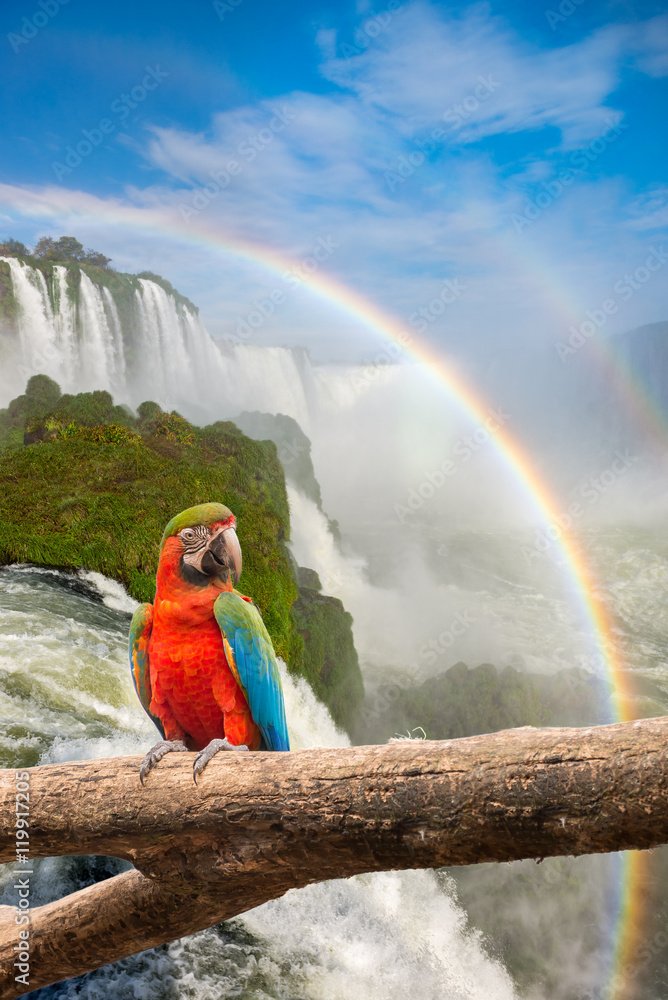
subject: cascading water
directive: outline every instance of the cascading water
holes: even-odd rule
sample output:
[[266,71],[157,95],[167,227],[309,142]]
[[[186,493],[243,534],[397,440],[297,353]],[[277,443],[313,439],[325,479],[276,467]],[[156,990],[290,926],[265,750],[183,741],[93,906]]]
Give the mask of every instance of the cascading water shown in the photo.
[[151,279],[109,273],[109,286],[96,283],[86,274],[56,264],[49,275],[14,258],[0,258],[9,270],[15,309],[14,323],[0,329],[0,347],[4,361],[0,378],[0,402],[4,404],[22,391],[29,377],[40,372],[51,376],[67,392],[109,390],[117,400],[134,406],[146,399],[155,399],[165,410],[178,409],[189,418],[203,422],[234,416],[252,399],[257,409],[291,414],[307,428],[309,420],[309,384],[313,382],[305,356],[287,350],[228,344],[217,348],[195,311]]
[[[59,362],[58,376],[69,386],[73,385],[72,380],[78,369],[77,321],[74,305],[68,293],[67,276],[67,269],[63,266],[54,266],[55,280],[53,284],[54,322],[57,334],[57,344],[55,357]],[[24,355],[25,361],[35,358],[36,354],[29,346]],[[25,313],[19,315],[19,325],[29,326]]]
[[81,331],[79,364],[80,368],[80,377],[85,383],[98,385],[112,391],[120,386],[124,366],[122,362],[122,347],[113,335],[105,307],[105,302],[100,290],[92,283],[86,274],[82,273],[80,278],[79,301],[79,323]]
[[[63,362],[69,359],[69,339],[66,334],[63,343],[63,334],[68,327],[63,311],[63,322],[55,320],[46,282],[42,273],[36,269],[25,267],[15,258],[3,258],[10,270],[13,292],[18,308],[17,322],[19,342],[13,359],[17,369],[14,375],[21,379],[21,369],[33,375],[30,366],[36,361],[51,368],[61,379],[64,375]],[[56,275],[56,286],[59,292],[61,287],[60,276]],[[7,374],[8,358],[5,362],[5,376]]]
[[142,376],[147,376],[158,398],[171,400],[181,396],[192,395],[195,388],[194,369],[192,355],[188,341],[188,331],[182,315],[179,315],[164,290],[148,279],[141,279],[137,295],[141,338],[138,348],[147,367]]
[[55,379],[65,391],[87,391],[106,388],[120,401],[137,404],[150,393],[169,409],[192,398],[213,397],[217,371],[221,368],[219,354],[195,313],[153,281],[126,276],[110,275],[110,287],[94,282],[87,274],[56,264],[48,275],[13,258],[1,258],[9,268],[15,309],[15,326],[0,333],[5,358],[5,396],[34,373],[44,373]]

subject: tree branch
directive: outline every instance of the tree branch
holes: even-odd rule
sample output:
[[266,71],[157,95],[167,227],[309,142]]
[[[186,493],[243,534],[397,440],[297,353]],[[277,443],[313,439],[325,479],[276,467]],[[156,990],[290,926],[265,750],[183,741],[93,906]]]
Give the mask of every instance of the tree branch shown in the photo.
[[[380,746],[308,750],[289,753],[218,754],[195,786],[192,779],[192,755],[169,754],[150,775],[144,788],[139,784],[139,756],[43,766],[30,770],[29,857],[83,854],[109,855],[130,860],[137,868],[30,912],[30,987],[13,981],[18,930],[14,907],[0,907],[0,967],[6,979],[0,998],[4,1000],[210,926],[310,882],[390,869],[428,868],[475,863],[649,848],[668,842],[668,717],[587,729],[521,729],[447,742],[409,741]],[[17,782],[13,771],[0,772],[0,861],[15,862]]]

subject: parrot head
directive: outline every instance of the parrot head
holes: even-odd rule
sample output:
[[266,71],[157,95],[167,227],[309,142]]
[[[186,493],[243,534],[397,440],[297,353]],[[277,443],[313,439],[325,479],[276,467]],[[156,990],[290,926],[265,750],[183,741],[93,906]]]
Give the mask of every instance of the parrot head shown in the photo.
[[161,543],[161,561],[163,554],[179,558],[181,575],[189,584],[206,585],[216,578],[227,581],[230,576],[237,585],[242,569],[242,555],[235,529],[236,519],[227,507],[219,503],[207,503],[189,508],[175,516],[166,526]]

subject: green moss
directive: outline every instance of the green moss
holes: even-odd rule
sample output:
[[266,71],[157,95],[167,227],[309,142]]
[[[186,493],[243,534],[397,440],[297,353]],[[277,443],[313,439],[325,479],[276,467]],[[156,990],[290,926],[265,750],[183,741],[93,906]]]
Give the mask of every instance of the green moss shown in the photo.
[[37,409],[44,415],[52,410],[58,403],[61,397],[60,387],[55,381],[45,374],[38,374],[31,377],[28,381],[26,387],[25,396],[31,401],[36,413]]
[[151,422],[157,419],[163,411],[159,405],[153,401],[143,401],[137,408],[137,416],[141,427],[146,426]]
[[109,424],[91,427],[83,427],[73,423],[67,425],[59,430],[58,438],[62,440],[73,440],[92,441],[98,443],[107,443],[121,445],[137,445],[142,441],[141,436],[126,427],[115,424]]
[[323,595],[314,590],[303,587],[292,611],[296,625],[304,639],[304,649],[299,672],[305,676],[318,697],[328,705],[335,722],[349,731],[357,715],[359,707],[364,697],[364,685],[352,634],[352,618],[338,599]]
[[46,416],[59,401],[61,397],[59,385],[48,376],[40,374],[30,378],[27,384],[25,393],[11,401],[8,408],[0,411],[0,452],[24,444],[24,431],[36,426],[40,426]]
[[109,392],[101,390],[73,395],[63,394],[51,416],[53,420],[64,424],[75,423],[85,427],[92,427],[106,423],[110,420],[114,409],[113,398]]
[[[75,308],[78,306],[79,298],[79,292],[81,280],[81,270],[78,265],[71,263],[67,265],[66,282],[66,293],[68,298]],[[48,266],[45,262],[40,262],[43,269]]]
[[7,409],[0,411],[0,454],[6,451],[21,447],[23,445],[24,433],[22,427],[14,426],[10,420],[6,417]]
[[18,312],[18,303],[14,294],[10,266],[6,261],[0,261],[0,323],[7,325],[10,329],[14,329]]

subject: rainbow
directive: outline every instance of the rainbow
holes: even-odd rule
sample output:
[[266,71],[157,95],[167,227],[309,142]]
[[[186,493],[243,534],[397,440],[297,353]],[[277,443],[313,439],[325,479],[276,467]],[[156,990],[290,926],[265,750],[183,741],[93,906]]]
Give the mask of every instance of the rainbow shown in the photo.
[[603,373],[624,401],[628,410],[634,414],[637,423],[644,428],[662,456],[668,447],[668,424],[658,404],[636,376],[632,374],[618,355],[613,344],[605,340],[593,340],[591,344],[591,348]]
[[[612,341],[602,332],[598,332],[586,341],[576,352],[592,353],[606,383],[624,403],[626,409],[632,416],[636,425],[642,427],[662,455],[668,447],[668,418],[663,414],[659,405],[636,376],[630,372],[628,366],[618,354]],[[567,346],[573,328],[582,323],[586,306],[576,300],[569,289],[555,278],[554,270],[541,257],[540,249],[534,242],[529,247],[521,237],[513,240],[509,238],[497,239],[499,255],[505,260],[512,257],[523,274],[530,274],[553,315],[560,317],[563,324],[563,332],[557,343]],[[566,366],[577,362],[568,354],[564,359]]]
[[[104,221],[111,227],[132,228],[144,233],[167,235],[198,247],[205,246],[276,275],[299,268],[303,286],[315,296],[357,321],[394,346],[393,355],[402,354],[423,365],[440,384],[461,413],[474,424],[484,426],[490,409],[484,402],[427,342],[355,291],[317,268],[306,274],[297,262],[270,248],[219,231],[199,219],[185,223],[175,211],[169,214],[163,209],[138,208],[119,202],[106,202],[88,194],[53,188],[37,192],[0,185],[0,202],[28,217],[50,218],[61,223],[64,216],[69,224]],[[611,688],[614,717],[621,721],[634,717],[632,687],[614,639],[613,623],[590,568],[568,531],[558,529],[560,510],[550,491],[534,470],[530,458],[517,440],[502,426],[493,435],[492,442],[503,465],[532,506],[540,521],[553,530],[582,613],[588,624],[598,655],[602,658]],[[610,988],[604,995],[611,1000],[622,999],[627,986],[624,970],[637,945],[641,931],[639,883],[645,856],[636,852],[622,857],[619,896],[613,937]]]

